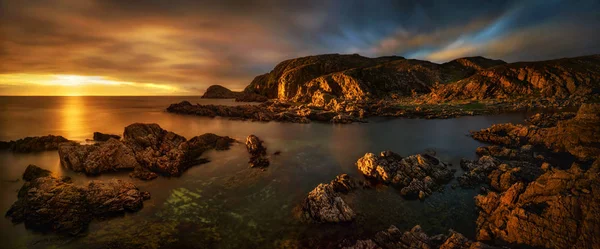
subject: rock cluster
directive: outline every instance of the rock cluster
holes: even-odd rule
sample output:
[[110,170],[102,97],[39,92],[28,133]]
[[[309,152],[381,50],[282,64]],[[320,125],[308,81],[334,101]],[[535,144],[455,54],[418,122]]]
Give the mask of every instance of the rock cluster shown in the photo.
[[264,102],[268,100],[268,98],[262,95],[257,94],[249,92],[236,92],[229,89],[220,85],[213,85],[208,87],[206,91],[201,98],[214,99],[234,99],[239,102]]
[[490,192],[486,195],[480,195],[476,197],[476,205],[481,209],[477,223],[477,239],[484,241],[494,241],[535,247],[552,248],[600,248],[600,179],[600,161],[596,160],[591,168],[585,172],[576,163],[568,170],[551,169],[529,184],[518,182],[502,193]]
[[356,164],[360,172],[368,178],[386,184],[390,184],[399,188],[402,196],[409,198],[418,198],[423,199],[430,195],[444,184],[448,182],[452,179],[454,172],[448,168],[448,165],[432,155],[428,154],[420,154],[403,157],[391,151],[384,151],[377,155],[372,153],[368,153],[358,160]]
[[172,176],[178,176],[189,167],[202,161],[197,159],[204,151],[212,149],[222,150],[227,149],[234,140],[228,137],[223,137],[210,133],[194,137],[188,140],[177,134],[165,130],[156,124],[148,124],[136,123],[126,127],[121,141],[112,138],[107,141],[91,145],[84,145],[62,144],[59,148],[59,154],[61,165],[72,170],[92,175],[99,174],[103,172],[123,170],[134,170],[130,176],[148,180],[155,178],[159,175]]
[[475,187],[485,183],[491,186],[496,191],[505,191],[517,182],[531,182],[544,173],[544,171],[540,166],[524,161],[510,161],[503,163],[495,158],[488,156],[484,156],[475,161],[461,159],[461,167],[465,172],[462,176],[458,177],[458,182],[463,187]]
[[14,141],[10,141],[6,142],[4,141],[0,141],[0,149],[6,149],[14,152],[21,153],[39,152],[44,151],[53,150],[57,150],[61,143],[66,143],[77,144],[61,136],[47,135],[48,136],[32,137],[28,137]]
[[597,158],[600,153],[600,148],[598,145],[600,142],[600,104],[583,104],[580,108],[575,117],[557,122],[556,126],[543,128],[532,125],[499,124],[480,131],[472,132],[472,137],[480,141],[492,143],[514,148],[529,144],[541,146],[554,153],[568,153],[580,160],[589,161]]
[[104,181],[92,181],[86,186],[78,186],[72,183],[69,177],[58,178],[50,176],[50,172],[30,164],[22,177],[26,182],[19,191],[17,200],[5,214],[15,223],[24,223],[28,229],[45,232],[51,231],[65,234],[76,235],[86,230],[89,223],[95,218],[107,217],[124,214],[126,212],[134,212],[140,210],[143,206],[143,201],[151,197],[149,193],[139,191],[137,187],[131,183],[119,180]]
[[249,135],[246,140],[246,146],[247,150],[250,154],[250,158],[249,163],[250,167],[265,167],[269,166],[269,160],[266,156],[266,147],[264,146],[264,142],[254,135]]
[[386,230],[378,232],[373,238],[362,240],[358,240],[354,245],[343,247],[345,249],[413,249],[417,248],[422,249],[491,249],[495,248],[479,242],[475,242],[471,241],[461,234],[453,231],[450,231],[449,235],[440,234],[433,236],[429,236],[423,232],[421,227],[418,225],[412,228],[411,230],[403,232],[393,225]]
[[342,198],[342,194],[346,194],[360,186],[364,186],[363,184],[356,180],[345,174],[339,175],[328,184],[319,184],[316,188],[311,191],[301,204],[301,220],[310,221],[319,223],[326,222],[330,223],[345,222],[351,221],[355,218],[356,214],[346,202]]
[[121,137],[119,135],[107,134],[99,132],[94,132],[93,135],[93,140],[96,141],[100,141],[102,142],[107,141],[112,138],[118,140],[120,140]]
[[276,101],[270,101],[257,105],[239,105],[235,106],[215,105],[202,105],[198,104],[194,105],[187,101],[171,104],[167,109],[168,112],[209,117],[227,117],[233,119],[259,121],[267,122],[271,121],[299,123],[308,123],[311,121],[341,123],[363,122],[361,115],[364,111],[349,109],[351,112],[337,112],[309,106],[305,105],[294,105],[287,103]]

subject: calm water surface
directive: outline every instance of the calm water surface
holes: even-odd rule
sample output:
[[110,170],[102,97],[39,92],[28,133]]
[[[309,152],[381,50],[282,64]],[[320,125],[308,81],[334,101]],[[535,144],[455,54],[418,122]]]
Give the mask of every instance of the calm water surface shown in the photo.
[[453,190],[449,184],[442,193],[436,193],[424,201],[402,199],[396,189],[385,187],[359,191],[345,197],[358,215],[357,220],[350,224],[325,225],[300,223],[294,217],[294,210],[308,192],[320,183],[328,182],[342,172],[361,178],[354,164],[364,153],[392,150],[403,155],[418,153],[426,149],[436,149],[440,158],[453,164],[457,176],[461,173],[459,162],[462,157],[473,158],[475,149],[481,144],[467,136],[468,131],[487,127],[494,123],[511,122],[519,123],[525,118],[525,114],[467,117],[445,120],[397,119],[375,119],[365,124],[336,125],[319,123],[303,124],[250,122],[170,114],[163,110],[170,104],[184,100],[192,102],[235,105],[232,100],[204,100],[197,97],[0,97],[0,140],[8,140],[31,136],[53,134],[80,141],[90,139],[94,131],[121,134],[125,126],[135,122],[158,123],[161,127],[189,138],[208,132],[229,136],[243,141],[248,134],[255,134],[265,141],[269,152],[282,151],[281,155],[271,157],[271,166],[264,171],[247,168],[248,155],[241,143],[226,151],[211,151],[203,155],[213,161],[193,167],[177,178],[160,178],[147,182],[131,179],[124,173],[88,177],[61,168],[56,151],[31,154],[16,154],[0,151],[0,211],[5,212],[16,199],[22,180],[17,181],[28,164],[34,164],[52,171],[57,175],[70,175],[81,185],[91,180],[116,178],[134,181],[141,190],[149,191],[152,195],[140,212],[112,219],[92,222],[86,236],[70,238],[27,231],[22,224],[14,225],[7,219],[0,219],[0,248],[101,248],[122,243],[135,247],[154,248],[167,244],[171,247],[190,248],[268,248],[327,247],[329,242],[345,238],[361,238],[394,224],[401,229],[408,229],[419,223],[429,233],[442,233],[452,228],[470,237],[474,236],[476,215],[473,198],[477,190]]

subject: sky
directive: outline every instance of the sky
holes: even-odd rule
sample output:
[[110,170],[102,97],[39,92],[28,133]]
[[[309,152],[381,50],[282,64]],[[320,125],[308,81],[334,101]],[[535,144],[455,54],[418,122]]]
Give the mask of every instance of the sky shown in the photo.
[[438,1],[434,0],[399,1],[317,0],[290,1],[270,0],[225,0],[215,1],[169,0],[0,0],[0,95],[201,95],[209,85],[220,84],[235,90],[242,90],[255,76],[269,72],[279,61],[302,56],[329,53],[356,53],[370,57],[396,55],[441,63],[461,57],[478,55],[510,62],[552,59],[600,53],[600,0],[489,1],[471,0]]

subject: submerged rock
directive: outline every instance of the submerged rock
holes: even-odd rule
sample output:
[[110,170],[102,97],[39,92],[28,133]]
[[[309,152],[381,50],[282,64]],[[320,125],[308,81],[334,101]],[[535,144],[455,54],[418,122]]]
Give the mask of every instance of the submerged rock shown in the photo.
[[93,140],[96,141],[107,141],[112,138],[119,140],[121,137],[119,135],[107,134],[99,132],[94,132],[93,135]]
[[379,156],[372,153],[368,153],[358,160],[356,164],[360,172],[368,178],[386,184],[390,184],[399,188],[401,195],[410,198],[418,198],[422,199],[432,194],[437,189],[452,179],[454,173],[449,169],[447,164],[441,161],[437,158],[428,154],[421,154],[413,155],[403,158],[399,155],[390,151],[382,151]]
[[341,197],[341,194],[345,194],[355,189],[361,185],[358,181],[345,174],[339,175],[328,184],[319,184],[316,188],[311,191],[301,204],[301,219],[320,223],[323,222],[334,223],[351,221],[355,218],[356,214]]
[[[121,215],[126,212],[135,212],[142,208],[144,200],[150,198],[149,193],[140,191],[132,183],[119,180],[101,181],[92,181],[86,186],[78,186],[72,183],[69,177],[57,178],[50,176],[48,171],[43,170],[31,164],[25,171],[24,177],[27,181],[19,191],[18,199],[5,214],[15,223],[25,223],[26,228],[38,231],[53,232],[76,235],[85,231],[88,225],[94,218]],[[34,174],[31,172],[39,172]]]
[[0,149],[7,149],[14,152],[21,153],[39,152],[44,151],[53,150],[57,150],[61,143],[67,143],[76,144],[76,142],[71,141],[61,136],[47,135],[48,136],[32,137],[28,137],[14,141],[7,141],[9,142],[1,141],[0,144]]
[[586,171],[582,170],[575,164],[568,170],[551,169],[529,184],[521,182],[515,183],[503,193],[490,192],[486,195],[480,195],[476,197],[476,205],[480,209],[478,221],[477,239],[484,241],[495,241],[513,244],[527,245],[532,247],[551,248],[599,248],[600,238],[600,160],[596,160],[592,167]]
[[489,246],[480,242],[474,242],[468,239],[461,234],[451,230],[449,235],[440,234],[433,236],[429,236],[423,232],[421,227],[417,225],[408,231],[402,232],[396,227],[392,225],[386,230],[381,231],[377,233],[370,239],[362,240],[358,240],[354,245],[343,247],[345,249],[416,249],[414,248],[426,249],[492,249],[497,247]]
[[263,144],[264,142],[254,135],[249,135],[246,140],[246,147],[251,156],[249,161],[250,167],[265,167],[269,166],[270,162],[266,156],[266,148]]
[[77,172],[83,172],[90,175],[95,175],[105,172],[124,170],[133,170],[130,176],[148,180],[156,178],[157,174],[168,176],[178,176],[185,170],[194,164],[206,161],[197,158],[207,150],[213,149],[222,150],[228,149],[234,140],[228,137],[223,137],[210,133],[194,137],[188,140],[177,134],[165,130],[156,124],[145,124],[137,123],[126,127],[122,141],[112,138],[105,142],[101,142],[93,145],[84,145],[62,144],[59,149],[60,162],[63,166]]

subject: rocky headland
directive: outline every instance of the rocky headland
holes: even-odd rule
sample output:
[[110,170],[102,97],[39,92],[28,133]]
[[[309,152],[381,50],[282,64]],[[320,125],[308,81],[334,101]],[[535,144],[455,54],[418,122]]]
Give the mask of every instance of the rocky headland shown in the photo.
[[18,192],[18,199],[5,214],[15,223],[24,223],[26,228],[43,232],[54,232],[71,235],[77,235],[84,232],[91,221],[96,219],[122,215],[126,212],[137,212],[143,207],[143,201],[150,198],[150,193],[139,191],[135,185],[129,182],[119,180],[101,181],[92,181],[84,186],[75,185],[69,177],[58,178],[51,175],[51,172],[40,168],[34,165],[29,165],[23,175],[24,184]]
[[[263,104],[255,106],[235,106],[196,105],[186,102],[171,105],[166,111],[177,113],[213,117],[217,116],[256,121],[305,122],[310,121],[344,123],[365,121],[366,117],[378,116],[420,118],[451,118],[461,116],[541,109],[556,109],[568,107],[577,107],[583,103],[598,100],[600,91],[600,55],[595,55],[546,61],[511,63],[479,57],[461,58],[442,64],[393,56],[388,57],[370,58],[354,55],[327,54],[297,58],[281,62],[269,73],[257,76],[241,93],[262,96],[270,100]],[[239,94],[220,87],[212,87],[209,96],[231,96]]]
[[213,85],[208,87],[206,91],[201,98],[210,99],[234,99],[238,102],[264,102],[269,99],[265,96],[261,95],[250,92],[240,92],[232,91],[229,89],[220,85]]

